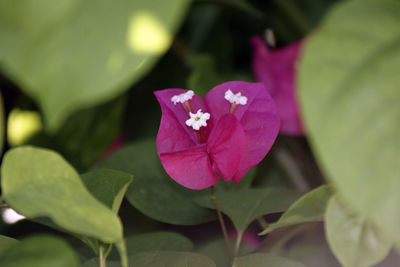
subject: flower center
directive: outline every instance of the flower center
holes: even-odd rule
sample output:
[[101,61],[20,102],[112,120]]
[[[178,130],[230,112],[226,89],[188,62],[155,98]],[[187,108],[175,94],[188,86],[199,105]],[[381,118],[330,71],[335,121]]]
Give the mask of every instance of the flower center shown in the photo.
[[248,100],[246,96],[242,96],[241,93],[242,92],[239,92],[235,94],[229,89],[225,92],[225,94],[224,98],[231,103],[230,112],[231,113],[233,114],[238,106],[239,105],[246,105]]
[[210,114],[206,112],[207,113],[203,113],[200,108],[195,114],[191,112],[189,112],[190,118],[185,122],[187,126],[191,127],[195,130],[197,131],[202,127],[206,127],[207,125],[207,120],[211,119],[210,118]]

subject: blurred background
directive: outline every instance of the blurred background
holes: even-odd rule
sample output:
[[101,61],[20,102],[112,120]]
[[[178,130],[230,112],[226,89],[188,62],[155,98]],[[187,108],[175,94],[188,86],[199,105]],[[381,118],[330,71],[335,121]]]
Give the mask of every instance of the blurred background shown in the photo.
[[[14,1],[0,0],[0,87],[2,99],[0,106],[3,127],[0,132],[5,138],[0,147],[3,155],[10,148],[25,144],[48,148],[59,152],[81,173],[87,172],[117,149],[131,143],[154,142],[162,113],[152,91],[170,88],[183,88],[193,90],[202,96],[214,86],[223,82],[234,80],[253,81],[251,36],[259,36],[265,40],[267,28],[273,31],[276,48],[280,48],[316,34],[327,13],[343,1],[335,0],[122,0],[115,1],[99,0],[61,0],[28,0]],[[270,154],[255,170],[253,185],[257,187],[277,186],[307,191],[326,182],[318,166],[305,137],[280,135]],[[300,230],[290,228],[274,232],[267,241],[255,235],[263,229],[255,222],[250,228],[248,239],[244,241],[242,249],[272,252],[302,261],[310,266],[340,266],[326,243],[323,223],[310,224]],[[120,211],[126,235],[162,230],[175,230],[195,241],[195,249],[212,257],[220,267],[226,265],[225,256],[214,252],[224,250],[218,224],[214,222],[193,226],[179,226],[155,220],[139,211],[125,200]],[[90,251],[74,239],[36,223],[25,220],[10,225],[2,220],[0,224],[0,232],[4,235],[19,238],[35,232],[51,232],[61,235],[80,248],[80,257],[88,260]],[[380,266],[398,266],[397,256],[393,253]],[[277,221],[279,215],[270,215],[265,218],[268,222]],[[147,146],[142,146],[143,151],[136,151],[146,157]],[[118,258],[114,252],[110,257]]]

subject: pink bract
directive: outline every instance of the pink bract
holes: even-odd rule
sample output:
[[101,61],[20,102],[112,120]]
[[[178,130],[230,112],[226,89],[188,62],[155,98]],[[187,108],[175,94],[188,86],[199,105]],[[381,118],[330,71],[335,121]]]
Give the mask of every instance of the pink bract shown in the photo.
[[267,89],[276,103],[281,119],[281,127],[280,132],[287,135],[304,135],[304,131],[301,123],[297,100],[297,91],[295,78],[296,70],[296,65],[302,44],[302,42],[298,42],[279,49],[269,50],[263,41],[260,37],[254,36],[251,40],[253,47],[253,70],[256,80],[264,83]]
[[[203,189],[211,186],[219,182],[217,175],[225,181],[233,179],[235,184],[244,176],[249,169],[259,163],[265,156],[270,149],[278,134],[280,122],[279,116],[273,100],[265,88],[263,83],[250,83],[238,81],[232,81],[217,86],[207,93],[204,100],[196,94],[189,102],[192,113],[200,109],[204,112],[208,112],[210,116],[206,127],[201,127],[199,131],[194,130],[186,125],[185,121],[189,119],[189,115],[181,103],[175,104],[171,102],[171,97],[187,92],[183,89],[167,89],[154,92],[161,107],[162,115],[160,126],[156,139],[158,155],[164,168],[171,178],[181,185],[191,189]],[[231,103],[224,98],[225,92],[230,89],[234,94],[240,93],[247,98],[247,104],[237,106],[231,114]],[[204,137],[200,139],[195,137],[200,135]]]

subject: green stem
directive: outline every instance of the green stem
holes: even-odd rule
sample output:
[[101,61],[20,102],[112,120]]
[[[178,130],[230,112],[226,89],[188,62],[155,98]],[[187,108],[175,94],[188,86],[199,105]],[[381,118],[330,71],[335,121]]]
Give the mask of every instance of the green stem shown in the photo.
[[274,151],[274,156],[279,165],[284,169],[294,186],[301,192],[306,192],[310,190],[311,188],[301,171],[298,167],[298,163],[294,160],[290,153],[281,146],[280,146]]
[[222,230],[224,237],[225,242],[227,247],[229,256],[231,261],[233,261],[234,256],[231,244],[229,241],[227,230],[226,226],[219,207],[217,203],[216,197],[214,193],[214,186],[210,187],[210,197],[214,205],[217,212],[217,213]]
[[240,247],[241,241],[242,241],[243,233],[244,232],[238,232],[235,246],[234,254],[235,256],[238,255]]
[[106,267],[106,261],[104,255],[104,250],[103,246],[99,246],[99,267]]

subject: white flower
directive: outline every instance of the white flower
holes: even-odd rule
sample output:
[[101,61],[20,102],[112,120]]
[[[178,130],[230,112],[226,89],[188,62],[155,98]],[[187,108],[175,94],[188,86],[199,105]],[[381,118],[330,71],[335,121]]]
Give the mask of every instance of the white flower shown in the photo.
[[175,95],[171,98],[171,102],[175,103],[173,104],[176,105],[178,103],[183,103],[193,98],[194,92],[192,90],[188,90],[187,92],[177,95]]
[[196,114],[190,112],[189,115],[190,115],[190,119],[186,120],[186,125],[193,128],[194,130],[198,130],[203,126],[207,126],[207,125],[206,121],[210,118],[210,114],[201,112],[201,109],[199,109]]
[[229,88],[225,93],[225,99],[231,103],[231,104],[235,104],[246,105],[247,103],[247,97],[241,95],[241,92],[239,92],[236,94],[234,94]]

